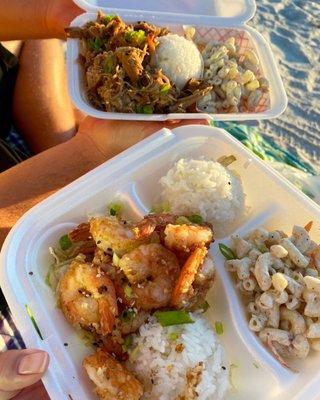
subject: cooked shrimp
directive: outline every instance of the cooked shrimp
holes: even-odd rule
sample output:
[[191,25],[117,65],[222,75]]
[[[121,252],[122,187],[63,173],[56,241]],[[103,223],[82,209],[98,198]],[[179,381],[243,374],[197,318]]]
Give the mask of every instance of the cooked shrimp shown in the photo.
[[90,231],[94,240],[99,248],[106,252],[113,251],[119,256],[121,256],[142,244],[148,241],[148,238],[138,238],[133,230],[133,227],[119,220],[115,217],[97,217],[90,220]]
[[122,257],[119,263],[119,267],[124,273],[130,282],[132,291],[132,296],[135,300],[135,306],[144,310],[148,310],[165,307],[170,303],[173,287],[180,270],[178,261],[175,255],[160,244],[154,243],[152,244],[142,245]]
[[172,214],[166,213],[162,213],[164,214],[151,214],[146,216],[139,222],[138,223],[134,229],[134,231],[137,237],[145,237],[150,235],[157,229],[162,228],[164,229],[167,224],[174,224],[177,218],[177,216]]
[[199,306],[204,300],[206,293],[213,283],[214,277],[214,266],[212,260],[209,258],[206,259],[207,253],[207,249],[204,247],[197,247],[189,257],[182,268],[180,275],[176,283],[173,291],[171,304],[175,307],[180,308],[191,308],[193,309]]
[[168,224],[165,229],[165,244],[170,250],[174,250],[186,252],[191,252],[200,247],[205,247],[209,245],[213,240],[213,233],[211,229],[207,226],[189,225],[176,225]]
[[67,271],[62,277],[59,283],[57,291],[59,303],[66,318],[72,325],[78,325],[83,328],[104,334],[111,332],[116,322],[115,318],[118,313],[115,290],[112,282],[108,276],[100,272],[96,266],[76,260],[74,260],[70,265]]
[[111,356],[98,349],[97,352],[85,358],[83,362],[83,365],[89,377],[94,383],[96,386],[94,390],[99,399],[104,400],[139,400],[143,394],[143,386],[125,367]]

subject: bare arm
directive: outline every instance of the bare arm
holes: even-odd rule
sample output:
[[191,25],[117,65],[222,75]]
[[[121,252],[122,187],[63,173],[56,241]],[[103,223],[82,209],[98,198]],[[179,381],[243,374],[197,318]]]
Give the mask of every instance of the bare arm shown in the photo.
[[72,0],[0,0],[0,40],[34,39],[49,38],[53,37],[64,38],[64,28],[78,15],[84,11],[74,4]]
[[[0,247],[10,229],[27,210],[54,192],[87,172],[148,136],[152,133],[168,125],[155,122],[110,121],[98,120],[88,117],[82,123],[76,136],[67,142],[51,148],[8,170],[0,175]],[[187,121],[181,124],[191,124],[195,121]],[[205,124],[205,121],[195,122]]]

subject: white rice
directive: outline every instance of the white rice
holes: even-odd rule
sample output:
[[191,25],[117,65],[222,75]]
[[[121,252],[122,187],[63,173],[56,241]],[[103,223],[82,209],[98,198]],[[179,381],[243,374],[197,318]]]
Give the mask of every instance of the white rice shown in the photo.
[[[197,400],[222,399],[228,385],[228,376],[227,367],[224,361],[224,354],[223,349],[211,327],[203,316],[196,314],[190,315],[196,323],[169,327],[163,327],[153,319],[141,327],[133,342],[135,356],[133,362],[128,362],[128,368],[132,370],[144,386],[145,391],[142,400],[176,400],[183,395],[187,385],[186,373],[189,369],[197,366],[202,361],[204,366],[199,384],[196,386]],[[176,352],[176,344],[184,344],[183,352]],[[172,333],[180,335],[176,340],[172,340]]]
[[189,79],[193,78],[198,79],[202,78],[203,72],[203,59],[201,54],[197,47],[193,42],[175,34],[168,34],[157,39],[158,43],[156,50],[156,65],[163,70],[163,73],[171,79],[179,89],[183,88]]
[[244,213],[244,203],[245,197],[240,178],[227,168],[223,167],[220,163],[206,160],[190,160],[180,159],[168,172],[160,181],[163,188],[162,199],[169,204],[171,212],[181,215],[189,215],[196,214],[201,215],[204,220],[212,224],[215,231],[223,231],[225,226],[232,223]]

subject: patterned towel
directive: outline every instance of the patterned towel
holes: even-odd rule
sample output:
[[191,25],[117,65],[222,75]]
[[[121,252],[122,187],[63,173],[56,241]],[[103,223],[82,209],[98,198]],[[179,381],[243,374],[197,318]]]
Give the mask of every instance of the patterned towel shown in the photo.
[[[276,145],[267,139],[261,136],[254,128],[236,123],[214,122],[211,125],[225,129],[262,159],[266,161],[315,201],[320,204],[320,177],[316,176],[312,165],[304,162],[294,155]],[[5,350],[25,347],[21,337],[13,322],[9,309],[3,305],[4,297],[1,301],[1,290],[0,293],[0,310],[2,305],[2,312],[0,312],[0,352]],[[11,135],[9,141],[14,148],[22,145],[20,148],[24,153],[28,152],[25,146],[15,135]]]

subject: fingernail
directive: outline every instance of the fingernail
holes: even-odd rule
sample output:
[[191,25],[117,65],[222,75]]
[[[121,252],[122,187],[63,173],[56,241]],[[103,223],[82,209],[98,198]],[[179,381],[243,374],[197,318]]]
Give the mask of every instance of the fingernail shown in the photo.
[[28,354],[23,357],[20,361],[18,367],[18,373],[22,375],[36,374],[40,374],[42,373],[46,370],[48,362],[48,355],[44,352],[37,352],[29,354]]

